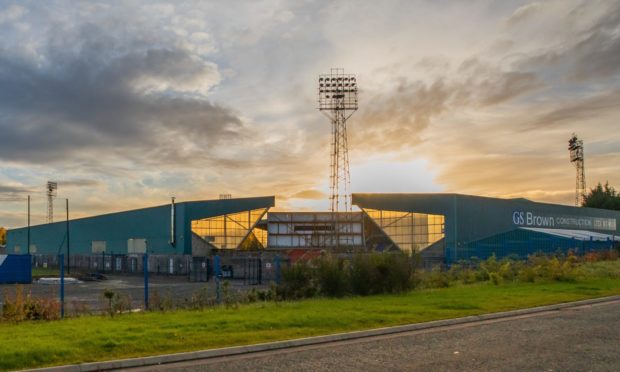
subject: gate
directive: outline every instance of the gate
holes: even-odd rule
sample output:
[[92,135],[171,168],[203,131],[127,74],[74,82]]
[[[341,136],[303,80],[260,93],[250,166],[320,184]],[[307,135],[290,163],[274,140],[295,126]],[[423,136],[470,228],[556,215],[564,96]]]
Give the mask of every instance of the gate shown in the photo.
[[262,285],[262,258],[247,258],[244,267],[244,284],[249,285]]
[[210,274],[210,263],[208,257],[192,257],[190,281],[195,282],[208,282]]

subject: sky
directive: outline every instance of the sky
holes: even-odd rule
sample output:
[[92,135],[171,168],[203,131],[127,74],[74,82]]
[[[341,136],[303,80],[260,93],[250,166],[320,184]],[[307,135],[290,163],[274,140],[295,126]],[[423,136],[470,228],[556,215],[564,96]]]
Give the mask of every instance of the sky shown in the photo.
[[330,123],[317,109],[317,77],[335,67],[357,75],[360,108],[348,121],[352,192],[452,192],[499,197],[523,197],[538,201],[574,204],[575,170],[568,158],[567,141],[574,131],[584,142],[587,185],[606,181],[620,188],[620,1],[614,0],[505,1],[268,1],[0,1],[0,226],[17,227],[26,224],[26,195],[32,196],[32,224],[44,223],[46,214],[45,183],[51,179],[59,183],[55,214],[64,217],[64,198],[69,198],[73,218],[168,203],[172,195],[179,201],[217,198],[221,193],[239,197],[275,195],[278,209],[327,209]]

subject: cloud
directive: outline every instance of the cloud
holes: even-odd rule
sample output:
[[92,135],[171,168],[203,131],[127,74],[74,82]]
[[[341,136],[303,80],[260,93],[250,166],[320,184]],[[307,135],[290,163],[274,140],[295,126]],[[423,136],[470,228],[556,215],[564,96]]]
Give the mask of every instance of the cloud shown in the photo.
[[4,23],[17,21],[25,15],[28,12],[26,8],[14,4],[9,6],[4,9],[0,9],[0,25]]
[[[381,191],[406,191],[412,187],[500,196],[522,196],[571,203],[574,172],[566,157],[566,139],[573,130],[585,139],[588,180],[607,179],[617,185],[620,139],[616,133],[618,110],[618,1],[553,0],[539,3],[493,4],[483,0],[464,3],[413,1],[385,3],[272,2],[215,4],[207,2],[158,3],[134,1],[118,6],[113,3],[57,1],[42,7],[37,2],[15,4],[23,9],[16,19],[0,24],[0,182],[4,185],[43,185],[47,179],[67,180],[74,215],[78,216],[164,203],[174,194],[181,200],[216,198],[221,192],[241,196],[278,193],[278,206],[315,208],[329,189],[329,125],[315,108],[315,75],[337,66],[357,74],[360,85],[360,110],[350,120],[348,129],[352,169],[362,169]],[[377,159],[403,164],[397,171],[387,166],[363,167]],[[45,216],[45,199],[37,197],[33,206],[42,220]],[[411,183],[390,183],[386,172],[400,174]],[[351,184],[363,189],[370,184],[358,175]],[[11,202],[8,211],[22,208]],[[11,6],[1,6],[2,15]]]
[[544,84],[533,71],[502,71],[496,66],[472,58],[466,60],[452,73],[448,72],[431,83],[426,83],[422,81],[408,82],[405,77],[398,78],[399,83],[385,93],[371,97],[368,101],[368,108],[362,109],[360,116],[353,119],[350,134],[353,146],[364,152],[371,151],[375,152],[396,151],[405,147],[413,147],[422,141],[426,130],[434,120],[441,120],[441,114],[467,107],[482,109],[488,106],[499,105],[522,95],[534,92],[542,88]]
[[165,166],[189,160],[193,157],[206,158],[213,155],[212,149],[222,142],[234,142],[249,132],[242,122],[232,110],[209,101],[207,97],[210,89],[220,81],[217,65],[193,55],[190,51],[170,45],[149,44],[139,48],[130,48],[131,44],[140,44],[140,40],[123,40],[111,36],[96,24],[84,24],[74,30],[55,29],[50,36],[44,65],[4,48],[0,54],[0,128],[3,134],[0,138],[0,158],[9,161],[40,164],[51,163],[76,164],[87,159],[96,163],[111,163],[120,158],[139,164],[158,166]]
[[21,186],[5,185],[0,184],[0,193],[17,194],[24,194],[33,191],[29,188]]
[[[586,19],[593,18],[587,26],[567,28],[566,39],[535,52],[520,61],[520,65],[546,72],[549,76],[559,76],[568,83],[582,83],[593,80],[600,80],[615,77],[620,71],[620,34],[617,29],[620,22],[620,2],[602,2],[600,7],[577,6],[569,13],[568,18],[578,22]],[[596,10],[602,14],[591,15]]]
[[319,190],[315,190],[311,189],[312,190],[303,190],[294,194],[290,196],[290,198],[295,199],[304,199],[319,200],[326,199],[327,195],[323,192]]
[[98,187],[103,185],[103,182],[97,180],[87,179],[72,179],[74,180],[58,181],[58,183],[59,187],[66,188],[71,188],[92,187]]
[[594,117],[605,115],[611,113],[617,113],[618,109],[618,102],[620,102],[620,90],[614,90],[593,95],[593,96],[580,98],[572,101],[563,102],[552,109],[538,115],[533,115],[534,117],[530,124],[524,127],[525,130],[539,130],[544,127],[555,127],[569,123],[588,120]]
[[543,4],[537,2],[533,2],[522,6],[515,10],[506,21],[508,24],[513,25],[521,22],[533,16],[539,12]]
[[0,202],[12,202],[26,200],[28,194],[32,193],[34,191],[30,188],[19,185],[0,184]]
[[401,147],[414,145],[420,141],[420,134],[429,124],[431,118],[438,115],[445,110],[447,101],[451,97],[451,93],[443,81],[439,80],[429,85],[419,81],[413,82],[402,81],[387,94],[378,95],[368,99],[369,106],[361,112],[360,117],[356,117],[352,122],[352,129],[349,133],[353,146],[358,148],[371,149],[376,152],[388,151],[394,151]]

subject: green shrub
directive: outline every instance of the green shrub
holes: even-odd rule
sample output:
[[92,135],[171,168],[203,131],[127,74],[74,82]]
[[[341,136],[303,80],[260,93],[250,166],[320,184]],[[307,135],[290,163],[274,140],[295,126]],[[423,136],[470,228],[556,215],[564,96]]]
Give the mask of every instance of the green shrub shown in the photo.
[[469,268],[463,268],[465,269],[461,269],[457,278],[460,281],[464,284],[471,284],[477,282],[476,271]]
[[281,283],[278,287],[278,296],[284,299],[297,299],[313,297],[317,293],[317,289],[315,283],[313,270],[306,261],[301,261],[289,267],[282,269],[281,278]]
[[507,259],[502,261],[498,273],[500,277],[504,280],[509,281],[514,281],[517,279],[519,270],[522,265],[519,261],[516,261]]
[[317,259],[316,280],[321,294],[329,297],[342,297],[347,292],[348,280],[344,260],[328,255]]
[[525,266],[519,270],[517,277],[519,281],[524,282],[534,282],[536,279],[537,275],[536,271],[533,267],[529,266]]
[[282,282],[278,289],[279,295],[283,298],[291,299],[309,297],[318,294],[330,297],[340,297],[348,294],[363,295],[390,293],[400,293],[412,289],[420,280],[418,275],[414,275],[415,271],[413,264],[415,257],[410,257],[403,253],[389,253],[357,254],[348,260],[330,255],[324,256],[314,260],[310,263],[300,262],[282,272]]
[[349,275],[350,289],[353,294],[364,296],[368,295],[374,292],[376,286],[375,285],[378,275],[375,264],[376,258],[373,256],[366,254],[356,254],[352,259]]
[[424,275],[422,281],[422,285],[426,288],[442,288],[449,287],[450,283],[450,279],[447,273],[442,271],[438,268],[434,268],[434,269]]
[[381,293],[401,293],[409,290],[413,288],[413,282],[412,278],[413,272],[412,264],[409,257],[403,253],[391,253],[384,256],[388,267],[387,274],[384,286],[383,285],[384,291]]
[[502,283],[503,280],[501,276],[496,272],[492,272],[489,274],[490,280],[494,285],[498,285]]

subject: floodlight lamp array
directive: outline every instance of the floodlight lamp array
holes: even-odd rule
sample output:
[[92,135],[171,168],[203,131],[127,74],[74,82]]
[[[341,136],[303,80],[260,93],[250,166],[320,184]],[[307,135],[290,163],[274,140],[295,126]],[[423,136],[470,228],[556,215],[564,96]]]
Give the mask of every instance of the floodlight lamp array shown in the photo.
[[357,95],[358,89],[355,75],[347,74],[331,73],[333,74],[321,75],[320,74],[318,84],[319,102],[319,109],[324,110],[357,110],[358,106]]

